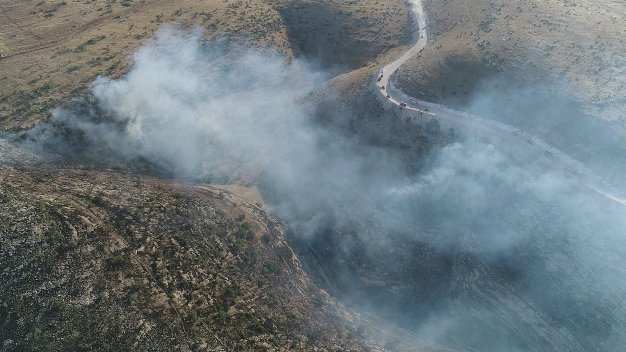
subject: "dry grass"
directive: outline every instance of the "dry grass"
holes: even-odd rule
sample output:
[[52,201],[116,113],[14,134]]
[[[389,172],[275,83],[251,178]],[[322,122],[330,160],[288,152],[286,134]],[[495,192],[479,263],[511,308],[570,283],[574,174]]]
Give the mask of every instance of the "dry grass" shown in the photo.
[[0,165],[0,268],[0,327],[0,339],[9,350],[57,350],[67,348],[78,350],[308,350],[321,349],[362,350],[367,349],[357,331],[361,319],[347,312],[324,292],[313,286],[284,238],[283,227],[260,208],[231,193],[209,186],[188,185],[146,177],[113,172],[97,172],[79,168],[38,167],[15,170]]
[[[451,58],[461,59],[467,62],[480,63],[495,69],[535,68],[542,72],[548,72],[555,78],[569,83],[564,90],[567,95],[584,103],[587,110],[591,114],[614,122],[617,128],[623,128],[626,121],[623,111],[626,107],[623,92],[626,87],[626,74],[622,71],[626,64],[626,41],[626,2],[615,0],[606,1],[600,0],[570,1],[566,0],[527,0],[514,2],[501,0],[425,0],[432,40],[426,50],[407,64],[399,74],[403,86],[415,94],[428,90],[428,82],[444,70],[449,69],[447,60]],[[440,88],[423,94],[437,95]],[[447,87],[462,91],[464,86]],[[474,83],[471,76],[466,78],[470,85]]]
[[[0,61],[0,129],[11,130],[26,128],[47,117],[51,108],[64,104],[71,97],[85,94],[89,85],[97,75],[116,77],[128,70],[129,58],[138,47],[147,41],[161,24],[168,23],[188,28],[203,28],[207,36],[217,32],[246,40],[253,45],[282,52],[289,57],[293,56],[292,47],[300,48],[312,46],[311,38],[328,47],[328,59],[344,66],[360,66],[398,44],[406,30],[408,11],[403,0],[353,0],[348,2],[329,0],[305,1],[263,0],[179,1],[151,0],[33,0],[18,1],[0,0],[0,52],[7,57]],[[317,56],[305,48],[304,53]]]
[[392,48],[408,42],[411,34],[409,28],[410,13],[405,0],[354,0],[348,1],[326,0],[272,0],[276,7],[284,17],[288,35],[294,52],[304,54],[314,60],[316,64],[326,68],[334,68],[341,73],[365,66],[374,58],[386,53]]
[[[0,140],[0,262],[1,266],[0,321],[0,338],[6,348],[50,350],[61,348],[139,350],[357,350],[377,349],[382,340],[368,343],[369,328],[366,320],[350,312],[310,282],[285,239],[283,226],[263,211],[258,190],[239,186],[188,185],[135,174],[126,171],[92,170],[82,166],[47,161]],[[357,67],[401,43],[409,19],[404,0],[312,1],[325,9],[320,12],[343,20],[329,25],[315,12],[308,12],[304,1],[236,0],[203,1],[127,0],[0,0],[0,52],[7,57],[0,60],[0,130],[21,130],[48,117],[50,109],[86,93],[96,75],[118,77],[128,70],[131,54],[151,37],[160,24],[171,23],[187,28],[201,27],[208,36],[217,32],[243,39],[257,47],[277,49],[292,58],[294,43],[306,43],[306,36],[323,30],[322,42],[332,43],[337,58],[358,57]],[[308,20],[294,32],[286,23],[296,23],[300,15]],[[343,51],[342,41],[352,39],[354,51]]]
[[162,23],[172,23],[187,28],[202,28],[208,36],[218,31],[244,38],[260,47],[271,46],[290,55],[289,47],[279,14],[270,6],[259,0],[193,1],[189,0],[171,1],[147,0],[118,1],[102,0],[54,0],[27,0],[18,2],[3,0],[0,4],[0,14],[3,18],[0,25],[0,50],[6,57],[0,61],[0,122],[3,129],[24,128],[45,117],[52,107],[60,105],[72,96],[82,95],[96,75],[119,76],[128,68],[130,55],[153,34]]

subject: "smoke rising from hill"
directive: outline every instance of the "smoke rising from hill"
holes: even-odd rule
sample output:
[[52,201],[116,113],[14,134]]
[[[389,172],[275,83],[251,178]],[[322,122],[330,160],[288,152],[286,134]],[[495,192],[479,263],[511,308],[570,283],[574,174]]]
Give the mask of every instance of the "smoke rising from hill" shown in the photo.
[[[533,157],[512,159],[497,146],[486,142],[459,140],[432,154],[417,173],[407,166],[399,149],[374,146],[315,122],[315,109],[307,99],[322,84],[325,74],[312,71],[302,62],[287,63],[283,58],[250,50],[242,51],[204,42],[200,33],[185,34],[167,28],[135,55],[131,71],[118,81],[100,77],[93,83],[91,97],[76,101],[71,109],[55,109],[50,123],[39,125],[27,133],[22,143],[33,148],[69,155],[78,153],[87,158],[113,157],[128,161],[144,159],[185,178],[241,171],[258,172],[258,181],[275,211],[303,241],[319,241],[321,231],[337,234],[325,247],[338,246],[324,265],[337,272],[343,296],[370,307],[383,306],[382,316],[399,317],[410,327],[438,341],[481,350],[585,350],[603,341],[602,350],[610,351],[624,345],[626,310],[621,299],[626,291],[623,267],[626,221],[623,207],[607,200],[556,169],[533,164]],[[385,284],[374,287],[361,283],[361,274]],[[353,274],[352,267],[369,268],[370,273]],[[388,123],[399,123],[390,116]]]

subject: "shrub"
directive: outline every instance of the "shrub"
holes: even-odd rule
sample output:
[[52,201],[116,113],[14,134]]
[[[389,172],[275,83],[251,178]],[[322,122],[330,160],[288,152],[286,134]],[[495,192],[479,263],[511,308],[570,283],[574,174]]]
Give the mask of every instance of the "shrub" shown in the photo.
[[279,263],[275,261],[269,260],[262,265],[261,269],[261,273],[265,275],[274,274],[278,274],[281,270]]

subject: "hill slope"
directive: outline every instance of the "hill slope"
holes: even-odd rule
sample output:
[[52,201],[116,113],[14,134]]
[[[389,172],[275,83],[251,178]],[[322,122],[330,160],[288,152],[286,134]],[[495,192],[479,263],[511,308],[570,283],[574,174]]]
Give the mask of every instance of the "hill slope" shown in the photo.
[[560,87],[561,92],[583,103],[587,112],[612,123],[618,129],[624,130],[624,101],[621,93],[626,86],[626,78],[621,68],[626,64],[623,53],[626,49],[626,5],[620,1],[606,1],[588,0],[576,2],[555,0],[547,1],[530,0],[515,2],[492,0],[471,1],[461,0],[428,0],[424,2],[428,18],[428,24],[431,42],[421,55],[412,59],[398,74],[399,83],[409,94],[435,100],[451,98],[454,93],[458,98],[471,92],[481,80],[487,79],[502,70],[513,71],[519,70],[523,74],[534,73],[535,77],[517,77],[522,80],[530,78],[535,84],[548,78],[565,84]]

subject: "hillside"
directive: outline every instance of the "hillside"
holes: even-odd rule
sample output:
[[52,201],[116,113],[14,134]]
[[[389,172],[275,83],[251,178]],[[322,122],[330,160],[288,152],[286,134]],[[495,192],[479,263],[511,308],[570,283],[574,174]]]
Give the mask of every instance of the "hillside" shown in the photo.
[[0,3],[1,16],[7,20],[0,22],[0,51],[5,57],[0,60],[0,126],[2,130],[24,129],[47,117],[52,108],[66,104],[70,97],[84,95],[96,76],[118,77],[128,70],[132,54],[143,44],[149,41],[155,30],[164,24],[180,26],[192,30],[201,29],[207,37],[214,35],[222,36],[232,45],[250,46],[279,52],[290,58],[294,54],[306,54],[324,67],[347,69],[360,66],[372,58],[385,52],[407,36],[408,10],[402,0],[395,0],[384,3],[372,0],[362,0],[345,3],[330,1],[281,1],[273,0],[179,1],[137,0],[120,1],[98,0],[87,2],[77,0],[61,1],[47,1],[31,0],[15,2],[4,0]]
[[[95,164],[78,156],[36,155],[0,139],[0,292],[0,337],[4,350],[128,350],[379,350],[390,339],[400,347],[397,335],[388,336],[366,319],[346,309],[311,280],[288,243],[285,226],[269,215],[256,188],[237,185],[210,185],[173,180],[151,166],[104,160]],[[202,1],[29,1],[0,1],[0,54],[0,129],[10,132],[21,131],[48,119],[52,108],[70,106],[72,97],[84,97],[97,75],[119,78],[129,70],[133,55],[163,25],[203,31],[204,37],[215,37],[229,45],[278,52],[288,59],[305,54],[315,67],[343,71],[359,67],[406,39],[408,12],[402,1],[298,2],[252,0]],[[332,52],[322,52],[322,44],[334,45]],[[311,32],[319,32],[316,43],[311,43]]]
[[493,80],[502,78],[504,70],[514,77],[505,77],[508,83],[501,82],[500,87],[509,85],[538,90],[553,97],[564,96],[574,104],[580,104],[583,113],[602,119],[623,135],[626,130],[624,111],[626,104],[622,93],[626,86],[626,80],[622,70],[626,63],[622,53],[626,50],[626,5],[620,1],[606,1],[588,0],[575,2],[558,0],[542,1],[529,0],[514,2],[494,0],[469,1],[461,0],[428,0],[423,2],[427,13],[430,43],[420,55],[410,60],[397,74],[398,84],[409,94],[430,101],[438,101],[465,107]]
[[[415,14],[423,13],[405,0],[24,0],[0,0],[0,313],[1,351],[111,350],[208,351],[619,351],[626,342],[623,230],[625,201],[611,193],[626,172],[625,63],[626,6],[620,1],[520,0],[423,0],[429,30],[416,34]],[[401,55],[422,34],[429,33],[426,48],[406,63]],[[412,96],[463,111],[425,104],[373,84],[379,74],[379,85],[394,85]]]
[[285,240],[283,227],[260,207],[223,189],[201,185],[190,185],[110,171],[95,172],[82,168],[60,168],[39,163],[36,168],[0,166],[0,217],[2,245],[0,259],[2,289],[0,295],[0,339],[8,350],[51,350],[64,349],[117,350],[130,348],[145,350],[243,350],[344,349],[361,350],[367,348],[358,334],[359,318],[349,313],[311,283]]
[[209,35],[218,31],[248,40],[262,47],[268,45],[289,55],[290,51],[280,16],[276,11],[260,0],[214,2],[141,0],[117,1],[99,0],[86,2],[77,0],[63,1],[29,1],[0,1],[0,8],[5,19],[0,26],[0,51],[7,57],[1,60],[0,117],[2,129],[20,129],[46,118],[50,109],[65,104],[70,97],[84,95],[97,74],[116,78],[127,70],[134,51],[149,39],[158,27],[166,23],[175,24],[190,29],[201,28]]

